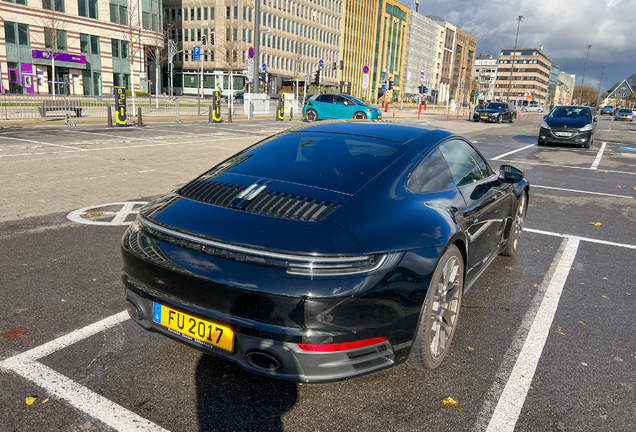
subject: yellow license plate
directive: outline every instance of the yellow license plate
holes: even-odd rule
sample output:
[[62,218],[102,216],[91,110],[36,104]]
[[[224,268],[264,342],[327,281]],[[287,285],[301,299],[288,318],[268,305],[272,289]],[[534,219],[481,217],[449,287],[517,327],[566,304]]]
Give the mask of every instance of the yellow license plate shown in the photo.
[[488,116],[481,116],[481,119],[488,119]]
[[188,339],[197,341],[206,345],[210,345],[233,353],[233,331],[225,326],[178,311],[162,304],[154,302],[153,321],[171,330]]

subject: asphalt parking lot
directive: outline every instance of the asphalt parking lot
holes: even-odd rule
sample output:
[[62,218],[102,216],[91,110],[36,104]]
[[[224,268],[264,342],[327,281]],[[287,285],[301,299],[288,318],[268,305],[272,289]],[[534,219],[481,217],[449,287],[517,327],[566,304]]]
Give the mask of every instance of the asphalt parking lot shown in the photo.
[[[636,400],[636,284],[634,277],[636,250],[636,126],[600,117],[593,148],[536,147],[541,116],[504,125],[442,120],[441,116],[426,116],[419,123],[459,130],[472,140],[495,168],[506,163],[522,169],[531,183],[528,217],[520,251],[514,258],[498,257],[464,298],[458,328],[448,357],[438,369],[426,373],[404,365],[349,381],[326,384],[297,384],[263,378],[246,372],[234,364],[138,328],[125,313],[118,242],[138,207],[147,201],[182,184],[241,149],[290,126],[289,122],[258,121],[216,125],[202,123],[152,124],[147,127],[109,130],[99,127],[7,129],[0,134],[0,331],[0,431],[132,431],[380,431],[451,430],[455,431],[636,430],[631,407]],[[440,402],[448,396],[460,402],[464,414]],[[34,396],[38,398],[29,406],[24,399]]]

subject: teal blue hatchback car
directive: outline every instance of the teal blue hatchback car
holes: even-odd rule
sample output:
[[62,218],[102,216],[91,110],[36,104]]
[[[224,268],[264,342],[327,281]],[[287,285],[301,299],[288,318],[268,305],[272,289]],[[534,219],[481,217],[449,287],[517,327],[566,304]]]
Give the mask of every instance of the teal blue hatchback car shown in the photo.
[[322,119],[381,119],[382,115],[380,110],[369,105],[349,95],[341,94],[318,94],[308,98],[303,107],[303,118],[310,122],[316,121]]

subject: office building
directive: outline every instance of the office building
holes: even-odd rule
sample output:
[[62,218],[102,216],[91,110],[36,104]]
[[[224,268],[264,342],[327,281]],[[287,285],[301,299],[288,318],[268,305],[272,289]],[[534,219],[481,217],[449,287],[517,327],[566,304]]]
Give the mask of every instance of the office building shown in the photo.
[[[405,91],[407,95],[419,93],[419,86],[424,85],[429,89],[428,96],[430,101],[434,103],[437,99],[439,88],[439,75],[441,71],[441,50],[438,49],[438,39],[445,29],[434,21],[412,10],[409,15],[409,21],[406,54],[406,80]],[[438,59],[438,51],[440,54]]]
[[61,0],[15,0],[0,2],[0,16],[3,20],[0,50],[0,90],[12,93],[39,94],[53,93],[54,85],[56,94],[86,95],[97,96],[112,94],[114,86],[122,86],[135,91],[149,91],[148,77],[154,77],[154,64],[148,61],[146,48],[158,44],[163,44],[160,32],[162,25],[162,0],[146,0],[140,3],[123,0],[111,0],[107,2],[92,0],[67,1]]
[[477,97],[477,101],[486,102],[493,101],[494,99],[496,81],[498,60],[494,59],[492,55],[481,54],[476,58],[473,78],[477,80],[479,88],[478,89],[479,96]]
[[[405,56],[406,52],[409,8],[394,0],[352,0],[346,2],[345,15],[345,25],[342,49],[344,65],[341,81],[352,82],[351,95],[370,101],[377,101],[385,97],[392,101],[399,101],[401,97],[405,78]],[[364,65],[369,68],[368,87],[366,92],[362,87]],[[393,81],[393,88],[385,93],[382,88],[388,78]]]
[[513,56],[513,49],[502,49],[499,59],[495,95],[497,100],[514,102],[518,106],[534,103],[542,105],[546,104],[552,61],[538,48],[519,48]]
[[233,72],[233,90],[242,90],[246,87],[247,69],[246,62],[248,49],[260,42],[260,58],[254,60],[256,72],[260,72],[263,64],[272,79],[269,93],[279,90],[283,83],[290,83],[298,77],[302,87],[306,75],[318,70],[319,61],[323,60],[323,85],[334,86],[338,84],[339,71],[332,66],[339,61],[343,24],[344,0],[268,0],[260,3],[260,41],[255,40],[254,0],[164,0],[166,26],[170,39],[174,40],[180,52],[174,59],[174,86],[177,93],[196,94],[199,87],[199,74],[200,62],[193,59],[192,48],[201,44],[202,35],[207,35],[215,43],[204,48],[200,59],[203,69],[203,85],[206,93],[216,89],[222,89],[226,95],[229,88],[229,70]]

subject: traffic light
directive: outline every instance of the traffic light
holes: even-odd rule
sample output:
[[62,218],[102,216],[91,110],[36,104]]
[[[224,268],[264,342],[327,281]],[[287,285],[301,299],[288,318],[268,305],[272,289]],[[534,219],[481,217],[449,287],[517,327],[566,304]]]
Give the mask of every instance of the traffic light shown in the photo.
[[345,61],[341,60],[339,62],[339,70],[343,70],[344,68],[344,62]]
[[261,81],[265,82],[266,80],[266,73],[264,72],[259,72],[259,77]]
[[333,65],[333,69],[335,70],[337,66],[337,64],[334,60]]
[[387,83],[387,90],[392,90],[393,88],[393,80],[388,80]]
[[210,46],[215,46],[215,32],[211,30],[208,41]]
[[201,42],[202,46],[207,46],[208,42],[208,36],[205,34],[204,33],[201,37]]
[[320,71],[316,71],[313,75],[312,73],[312,84],[315,85],[319,85],[319,77]]

